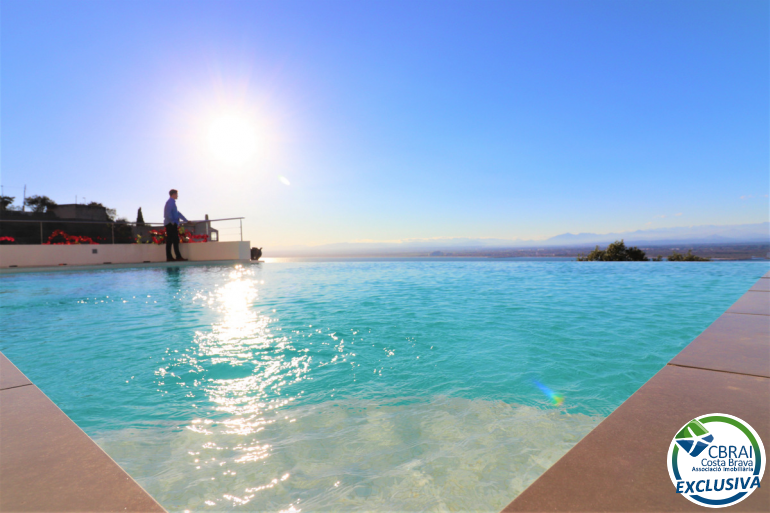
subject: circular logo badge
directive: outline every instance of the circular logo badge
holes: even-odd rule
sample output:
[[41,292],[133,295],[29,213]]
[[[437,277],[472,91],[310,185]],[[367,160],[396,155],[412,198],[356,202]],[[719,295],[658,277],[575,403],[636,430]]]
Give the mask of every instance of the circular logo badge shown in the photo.
[[681,428],[670,444],[667,461],[668,471],[677,493],[681,494],[690,501],[705,507],[717,508],[730,506],[745,499],[755,490],[759,488],[766,464],[765,450],[760,437],[749,424],[736,417],[726,414],[712,413],[694,419]]

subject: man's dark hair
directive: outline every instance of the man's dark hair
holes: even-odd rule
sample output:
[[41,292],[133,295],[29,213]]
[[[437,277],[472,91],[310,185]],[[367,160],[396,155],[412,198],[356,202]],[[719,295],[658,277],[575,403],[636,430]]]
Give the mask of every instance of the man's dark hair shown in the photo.
[[175,189],[171,189],[169,192],[169,196],[173,196],[173,195],[178,193],[179,192]]

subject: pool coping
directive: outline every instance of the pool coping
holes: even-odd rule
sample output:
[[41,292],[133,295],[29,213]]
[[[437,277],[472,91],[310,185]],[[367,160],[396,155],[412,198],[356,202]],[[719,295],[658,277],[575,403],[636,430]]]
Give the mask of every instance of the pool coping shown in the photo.
[[163,508],[58,407],[0,352],[0,460],[0,511],[29,512],[36,511],[165,512]]
[[[753,427],[766,444],[770,443],[770,375],[770,272],[768,272],[709,327],[672,359],[653,377],[503,509],[504,513],[532,511],[545,512],[570,511],[704,511],[702,507],[677,494],[668,474],[667,453],[671,441],[680,428],[695,417],[710,413],[725,413],[741,418]],[[770,490],[764,485],[741,502],[730,506],[730,511],[770,511]]]
[[239,263],[243,264],[263,262],[248,260],[235,259],[231,260],[208,260],[177,262],[120,263],[116,264],[74,265],[26,267],[0,268],[0,276],[39,272],[65,272],[82,271],[107,270],[141,268],[162,268],[185,267],[207,265],[229,265]]

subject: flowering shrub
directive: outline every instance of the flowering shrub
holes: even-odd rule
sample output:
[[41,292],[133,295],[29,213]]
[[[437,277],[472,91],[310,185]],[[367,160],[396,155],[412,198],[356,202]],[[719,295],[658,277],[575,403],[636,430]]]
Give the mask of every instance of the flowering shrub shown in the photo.
[[160,229],[153,229],[149,232],[153,243],[158,244],[164,244],[166,237],[166,231],[165,227]]
[[187,242],[193,243],[204,242],[208,242],[208,235],[204,234],[191,234],[189,235],[189,239]]
[[9,236],[4,236],[0,237],[0,244],[8,244],[15,243],[15,239],[13,237]]
[[47,242],[43,245],[62,245],[85,244],[99,244],[86,236],[81,236],[69,235],[62,230],[55,230],[49,237]]
[[[208,242],[208,235],[204,234],[193,234],[187,231],[183,227],[179,227],[179,238],[181,243],[193,243]],[[158,229],[154,229],[149,232],[153,243],[158,244],[165,244],[166,240],[166,228],[162,228]],[[137,242],[141,242],[141,237],[137,235]]]

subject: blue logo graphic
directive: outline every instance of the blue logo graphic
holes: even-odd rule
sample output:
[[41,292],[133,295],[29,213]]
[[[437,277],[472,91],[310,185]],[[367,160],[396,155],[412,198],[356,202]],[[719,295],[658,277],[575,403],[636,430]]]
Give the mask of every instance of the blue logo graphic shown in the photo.
[[676,443],[685,451],[693,457],[696,457],[704,451],[714,439],[713,435],[709,433],[707,429],[697,420],[694,419],[685,426],[675,437]]

